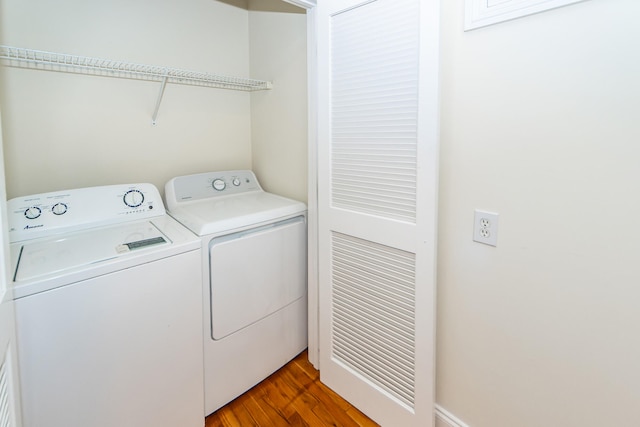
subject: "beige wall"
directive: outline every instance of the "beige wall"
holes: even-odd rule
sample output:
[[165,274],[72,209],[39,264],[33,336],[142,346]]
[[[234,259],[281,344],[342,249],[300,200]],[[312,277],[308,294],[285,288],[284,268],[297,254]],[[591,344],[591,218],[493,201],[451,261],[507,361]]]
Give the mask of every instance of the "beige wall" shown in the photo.
[[[462,29],[464,0],[442,1],[441,172],[439,220],[437,383],[437,402],[471,427],[530,427],[553,426],[590,427],[640,425],[640,340],[637,335],[640,322],[640,77],[640,3],[634,0],[589,1],[466,33]],[[471,242],[474,207],[500,213],[498,244],[495,248]]]
[[251,74],[264,76],[274,84],[274,90],[252,93],[251,111],[252,135],[252,160],[253,168],[265,190],[273,192],[302,201],[307,203],[307,120],[306,15],[297,13],[275,13],[267,11],[251,11],[249,15],[250,39]]
[[254,168],[265,189],[306,202],[306,17],[303,10],[276,0],[255,2],[191,0],[186,4],[169,0],[134,2],[120,0],[103,3],[63,0],[59,2],[0,0],[0,41],[7,45],[244,77],[272,80],[275,84],[273,91],[250,93],[169,84],[165,90],[156,125],[150,123],[160,87],[159,83],[4,68],[0,69],[3,94],[7,184],[8,197],[69,188],[127,182],[151,182],[162,190],[165,182],[173,176],[216,170]]
[[[168,85],[159,111],[157,125],[153,126],[151,120],[159,89],[159,83],[4,68],[2,73],[6,176],[9,197],[66,188],[148,180],[162,189],[165,182],[173,176],[219,169],[251,168],[250,97],[248,93],[179,85]],[[247,10],[211,0],[191,0],[187,3],[168,0],[130,2],[123,0],[103,2],[29,0],[0,0],[0,40],[4,44],[28,48],[115,59],[244,77],[249,77],[249,38]]]

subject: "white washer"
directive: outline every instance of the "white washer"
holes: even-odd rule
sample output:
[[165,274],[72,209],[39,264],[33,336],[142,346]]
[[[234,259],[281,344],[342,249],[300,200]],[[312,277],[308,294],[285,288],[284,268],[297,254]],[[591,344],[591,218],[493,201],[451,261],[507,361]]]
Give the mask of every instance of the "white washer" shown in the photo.
[[22,393],[24,427],[199,427],[203,426],[203,377],[201,267],[200,242],[193,234],[167,215],[157,189],[151,183],[97,187],[55,192],[17,198],[8,201],[12,265],[14,274],[12,290],[15,301],[19,369]]
[[307,347],[306,216],[306,204],[263,191],[252,171],[244,170],[206,173],[173,178],[164,186],[168,213],[202,238],[203,269],[205,385],[205,414],[209,414],[246,391],[292,359]]

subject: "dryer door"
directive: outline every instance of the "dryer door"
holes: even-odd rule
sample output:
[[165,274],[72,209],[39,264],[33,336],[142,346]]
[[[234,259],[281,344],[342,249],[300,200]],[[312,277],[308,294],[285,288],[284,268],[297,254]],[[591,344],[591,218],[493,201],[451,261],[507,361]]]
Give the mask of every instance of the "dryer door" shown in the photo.
[[223,236],[212,239],[209,245],[211,324],[211,335],[213,340],[219,340],[266,317],[293,302],[306,296],[307,282],[306,284],[307,237],[306,220],[304,215],[265,226]]

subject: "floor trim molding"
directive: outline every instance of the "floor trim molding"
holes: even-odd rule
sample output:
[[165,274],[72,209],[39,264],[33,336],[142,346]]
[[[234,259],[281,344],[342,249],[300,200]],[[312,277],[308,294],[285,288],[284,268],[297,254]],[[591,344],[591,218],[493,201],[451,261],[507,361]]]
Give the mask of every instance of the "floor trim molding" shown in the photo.
[[436,412],[436,419],[442,422],[447,427],[470,427],[440,405],[436,404],[435,406]]

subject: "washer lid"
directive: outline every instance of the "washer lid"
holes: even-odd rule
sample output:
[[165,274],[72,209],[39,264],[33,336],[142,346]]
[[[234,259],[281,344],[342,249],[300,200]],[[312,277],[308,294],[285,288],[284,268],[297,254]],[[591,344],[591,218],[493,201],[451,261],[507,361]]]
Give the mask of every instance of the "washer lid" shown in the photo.
[[149,221],[145,221],[115,226],[92,229],[74,233],[65,234],[56,238],[36,240],[22,244],[15,272],[14,281],[19,282],[62,273],[69,270],[88,265],[95,264],[127,254],[134,251],[140,251],[147,248],[170,244],[169,239]]
[[304,203],[262,191],[247,193],[200,200],[181,204],[170,211],[171,215],[198,235],[202,236],[240,228],[271,221],[278,218],[304,213],[307,207]]

